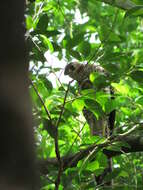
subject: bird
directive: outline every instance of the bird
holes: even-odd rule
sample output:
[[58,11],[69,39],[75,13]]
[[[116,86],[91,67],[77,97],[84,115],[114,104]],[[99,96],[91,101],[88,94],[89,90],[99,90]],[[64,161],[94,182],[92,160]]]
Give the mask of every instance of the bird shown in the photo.
[[[78,85],[81,91],[82,90],[89,89],[93,88],[93,85],[89,78],[90,78],[90,74],[94,72],[104,73],[105,75],[107,74],[105,70],[100,66],[99,65],[83,64],[76,62],[72,62],[68,64],[67,65],[65,68],[64,74],[67,75],[76,81],[77,81]],[[101,116],[103,117],[97,118],[95,115],[89,108],[85,106],[82,111],[85,118],[89,126],[90,130],[90,133],[93,137],[93,135],[97,135],[102,137],[105,135],[107,128],[108,123],[107,116],[105,115]]]
[[99,73],[103,72],[102,73],[106,71],[100,66],[98,65],[81,64],[77,62],[72,62],[68,64],[65,68],[64,74],[70,76],[71,78],[75,80],[80,84],[81,84],[81,82],[87,79],[89,79],[89,76],[91,73],[96,71],[97,72],[101,72]]

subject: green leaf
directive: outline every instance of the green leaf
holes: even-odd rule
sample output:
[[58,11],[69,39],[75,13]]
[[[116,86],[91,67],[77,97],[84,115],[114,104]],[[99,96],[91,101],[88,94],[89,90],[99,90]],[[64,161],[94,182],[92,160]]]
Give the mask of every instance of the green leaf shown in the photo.
[[46,30],[48,26],[49,18],[47,14],[43,14],[40,18],[36,28],[36,32],[37,31],[40,33],[44,33]]
[[105,111],[106,109],[107,106],[108,108],[108,103],[110,103],[110,98],[111,98],[109,94],[105,94],[105,92],[97,92],[96,95],[96,101],[101,105],[103,110]]
[[50,94],[53,88],[53,86],[51,82],[51,81],[48,80],[46,76],[47,75],[42,74],[38,76],[39,80],[40,78],[44,84],[44,85],[48,91],[49,93]]
[[108,99],[108,100],[105,104],[105,112],[108,114],[117,108],[117,104],[115,100],[113,99]]
[[90,190],[95,189],[95,183],[96,182],[92,181],[88,183],[84,186],[84,188],[85,190],[88,189]]
[[[107,37],[107,40],[111,42],[121,42],[121,40],[120,36],[112,32],[110,34],[109,32],[109,37]],[[106,40],[106,39],[105,38],[105,40]]]
[[81,53],[82,53],[84,57],[87,57],[90,53],[91,46],[89,42],[85,41],[81,42],[78,46],[77,50]]
[[143,83],[143,71],[139,70],[135,71],[133,71],[130,75],[131,78],[139,83]]
[[95,89],[85,89],[81,91],[81,93],[83,96],[83,98],[88,99],[90,99],[95,100],[96,94],[96,93]]
[[[114,74],[115,72],[116,76],[117,76],[117,75],[120,71],[119,65],[116,63],[117,64],[113,63],[106,63],[104,66],[105,69],[109,72]],[[110,54],[104,58],[106,59],[102,61],[106,62],[104,61],[107,60],[111,61],[110,60],[110,57],[111,55]],[[109,56],[109,57],[108,58],[108,56]]]
[[129,173],[123,170],[117,175],[120,177],[125,177],[123,178],[129,177]]
[[139,6],[135,6],[127,11],[126,10],[125,18],[129,16],[137,16],[135,17],[139,16],[143,16],[143,6],[141,5],[137,5]]
[[107,174],[105,177],[105,181],[108,182],[109,182],[114,179],[118,177],[120,173],[121,170],[119,168],[115,168],[112,172]]
[[126,142],[122,142],[118,141],[114,143],[111,143],[113,144],[108,147],[105,149],[110,150],[120,152],[122,148],[123,147],[130,148],[129,144],[126,143]]
[[31,16],[27,16],[29,17],[26,17],[26,27],[29,31],[33,26],[33,20]]
[[47,30],[45,33],[45,34],[48,38],[49,37],[53,36],[51,37],[56,36],[62,33],[57,30]]
[[56,138],[57,134],[57,128],[52,124],[50,120],[46,119],[43,119],[43,124],[44,128],[49,134],[52,138]]
[[143,95],[140,96],[135,99],[135,102],[143,106]]
[[78,111],[82,111],[82,110],[84,107],[84,100],[80,99],[76,99],[72,104],[72,106],[78,110]]
[[122,107],[120,108],[123,113],[127,116],[131,116],[132,114],[132,110],[130,108],[126,107]]
[[112,31],[109,27],[110,26],[105,25],[107,24],[102,24],[101,28],[99,32],[99,35],[100,39],[103,43],[107,41],[110,42],[117,42],[115,43],[120,42],[121,42],[121,39],[119,35]]
[[80,53],[74,50],[70,50],[70,52],[71,56],[72,56],[78,60],[81,60],[82,59]]
[[96,72],[94,72],[90,74],[90,79],[93,84],[95,87],[95,88],[100,89],[109,85],[109,81],[108,81],[106,76],[104,74]]
[[83,40],[84,34],[85,33],[81,33],[74,35],[74,37],[73,38],[67,37],[64,39],[66,41],[65,45],[66,43],[66,48],[69,49],[71,49],[76,46]]
[[43,43],[46,48],[48,47],[51,53],[54,52],[54,48],[51,42],[50,41],[45,35],[41,34],[40,33],[40,37]]
[[85,102],[85,106],[91,111],[92,111],[97,118],[97,119],[104,114],[103,113],[101,106],[100,105],[100,104],[93,100],[89,99],[85,99],[84,102]]
[[99,152],[98,152],[96,156],[96,160],[99,162],[100,166],[101,167],[106,168],[108,165],[108,159],[106,155],[101,151]]
[[128,85],[120,83],[121,84],[115,83],[110,84],[117,90],[117,92],[121,93],[123,95],[129,95],[130,94],[130,90]]
[[89,170],[93,172],[98,169],[99,169],[99,162],[95,160],[95,161],[88,163],[87,167],[85,168],[88,170]]

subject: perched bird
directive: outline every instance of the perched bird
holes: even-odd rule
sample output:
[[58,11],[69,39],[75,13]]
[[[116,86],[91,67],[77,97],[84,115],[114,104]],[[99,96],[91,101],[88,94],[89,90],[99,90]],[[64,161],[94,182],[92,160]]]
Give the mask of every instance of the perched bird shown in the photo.
[[[80,89],[82,90],[85,89],[93,88],[93,86],[90,80],[89,81],[89,77],[92,72],[96,72],[105,73],[105,70],[100,66],[95,65],[91,65],[85,64],[87,65],[81,64],[80,64],[77,62],[71,62],[65,67],[65,71],[64,74],[69,76],[73,79],[77,81]],[[108,124],[108,121],[107,116],[104,115],[102,118],[97,119],[95,115],[86,107],[84,107],[83,112],[83,114],[90,128],[90,131],[91,135],[96,135],[103,136],[105,133],[106,128]]]
[[88,79],[89,79],[89,75],[93,72],[105,72],[105,71],[102,67],[98,65],[80,64],[77,62],[73,62],[69,63],[65,68],[65,72],[64,73],[65,75],[69,75],[71,78],[75,80],[80,84],[84,81]]

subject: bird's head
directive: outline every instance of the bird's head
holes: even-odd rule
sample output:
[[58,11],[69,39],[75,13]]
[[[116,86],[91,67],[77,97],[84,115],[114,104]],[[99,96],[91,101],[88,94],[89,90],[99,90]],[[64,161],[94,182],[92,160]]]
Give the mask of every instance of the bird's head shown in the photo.
[[64,74],[66,75],[70,75],[69,76],[77,70],[79,64],[77,63],[79,62],[72,62],[68,64],[65,68]]

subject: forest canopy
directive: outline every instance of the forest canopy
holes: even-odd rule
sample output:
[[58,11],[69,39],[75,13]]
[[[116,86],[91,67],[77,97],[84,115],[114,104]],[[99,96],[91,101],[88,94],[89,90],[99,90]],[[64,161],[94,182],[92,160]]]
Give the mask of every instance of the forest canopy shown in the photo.
[[[29,50],[29,68],[30,92],[33,104],[33,115],[35,119],[34,132],[35,132],[36,150],[40,170],[41,182],[41,190],[49,190],[53,189],[66,190],[118,189],[143,189],[143,153],[142,155],[143,147],[143,74],[143,4],[142,0],[52,0],[36,0],[33,2],[27,1],[25,14],[27,31],[25,36]],[[91,126],[98,126],[100,129],[101,133],[91,131]]]

